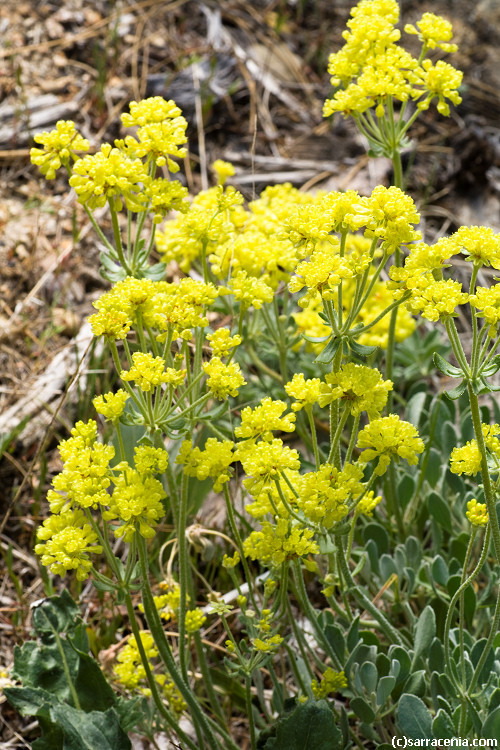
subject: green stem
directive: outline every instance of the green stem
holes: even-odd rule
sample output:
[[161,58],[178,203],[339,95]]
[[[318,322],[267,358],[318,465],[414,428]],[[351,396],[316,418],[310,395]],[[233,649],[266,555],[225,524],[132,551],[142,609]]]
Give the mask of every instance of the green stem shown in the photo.
[[487,460],[486,448],[483,434],[478,397],[474,392],[470,381],[468,387],[469,400],[476,441],[481,457],[481,471],[485,500],[487,507],[496,560],[500,565],[500,531],[496,509],[495,494],[490,477]]
[[377,622],[381,631],[386,635],[389,643],[395,643],[401,646],[405,646],[400,634],[390,623],[382,612],[377,608],[360,588],[355,584],[348,567],[342,544],[340,539],[338,546],[338,558],[339,566],[345,582],[348,587],[348,591],[352,594],[360,606],[370,613]]
[[[221,750],[219,743],[187,681],[183,677],[178,670],[169,644],[165,636],[162,623],[155,604],[149,581],[149,567],[145,540],[138,534],[138,547],[142,578],[142,594],[145,617],[161,658],[165,665],[174,683],[188,705],[198,739],[198,750],[207,747],[207,750]],[[207,739],[209,746],[205,746],[203,742],[203,734]],[[181,651],[186,644],[180,643],[179,647]]]
[[257,750],[256,737],[255,725],[253,713],[251,690],[251,675],[245,675],[245,700],[250,732],[250,742],[251,750]]
[[183,473],[181,482],[180,505],[179,509],[178,526],[176,532],[178,543],[179,575],[180,596],[179,600],[178,617],[179,651],[179,663],[182,676],[185,681],[188,682],[187,667],[187,658],[186,627],[185,623],[187,606],[189,566],[188,549],[186,534],[187,520],[188,490],[188,477]]
[[192,750],[198,750],[198,746],[187,736],[166,708],[159,693],[157,684],[152,673],[149,661],[144,648],[139,628],[136,621],[133,603],[129,592],[125,591],[124,596],[129,618],[129,622],[134,636],[145,672],[148,685],[151,691],[151,695],[157,709],[182,742],[183,742]]
[[[457,689],[461,691],[462,687],[458,684],[451,666],[450,647],[450,639],[449,635],[455,606],[461,594],[475,578],[481,569],[486,559],[490,542],[491,532],[490,524],[488,525],[484,540],[480,557],[476,566],[470,575],[461,584],[451,599],[450,602],[444,627],[443,639],[444,653],[445,669],[449,677]],[[472,690],[472,682],[468,689],[470,693]]]
[[249,586],[249,592],[252,604],[255,609],[258,610],[258,606],[255,597],[255,586],[253,580],[244,551],[241,536],[235,520],[234,511],[226,482],[224,483],[223,488],[229,525],[239,551],[240,556],[245,575],[245,578]]
[[300,561],[297,559],[293,561],[293,570],[295,586],[295,593],[302,610],[310,622],[315,632],[317,638],[322,647],[330,657],[337,670],[341,670],[342,666],[335,652],[328,641],[325,637],[323,630],[318,623],[317,614],[310,602],[303,579],[302,570],[300,565]]

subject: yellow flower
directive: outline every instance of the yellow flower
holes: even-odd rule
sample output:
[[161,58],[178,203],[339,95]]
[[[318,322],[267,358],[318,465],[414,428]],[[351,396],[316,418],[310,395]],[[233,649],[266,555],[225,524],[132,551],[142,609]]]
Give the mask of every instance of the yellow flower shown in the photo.
[[418,436],[416,428],[408,422],[400,420],[398,416],[394,414],[389,415],[370,422],[358,435],[357,447],[363,451],[359,457],[360,463],[366,463],[378,457],[378,463],[374,471],[376,475],[384,474],[392,459],[396,460],[400,457],[406,459],[410,465],[416,464],[418,460],[417,454],[424,451],[424,443]]
[[273,290],[265,280],[250,276],[245,270],[239,270],[229,281],[227,287],[219,287],[219,294],[233,294],[235,299],[239,301],[242,309],[247,310],[252,306],[256,309],[260,309],[264,303],[271,303],[274,295]]
[[409,34],[417,35],[420,41],[424,44],[425,48],[432,49],[440,49],[448,53],[457,51],[457,45],[448,42],[452,38],[453,32],[451,23],[442,17],[426,11],[416,25],[418,29],[412,24],[405,24],[404,31]]
[[381,496],[375,496],[374,491],[369,491],[371,492],[366,493],[359,502],[356,507],[356,513],[365,515],[369,517],[373,517],[373,512],[376,506],[381,502],[382,498]]
[[347,680],[344,672],[335,672],[332,668],[328,667],[325,671],[319,684],[316,680],[312,681],[311,686],[315,699],[318,700],[325,698],[332,692],[336,692],[341,689],[347,687]]
[[479,265],[492,266],[496,269],[500,269],[500,233],[496,233],[490,228],[482,226],[463,226],[449,238],[450,244],[455,247],[465,255],[467,260]]
[[242,340],[241,336],[237,334],[235,336],[231,337],[229,328],[219,328],[212,333],[207,334],[206,338],[210,343],[213,355],[220,358],[228,356],[232,350],[241,344]]
[[283,441],[278,438],[271,441],[262,441],[255,443],[244,443],[238,444],[235,454],[235,458],[241,461],[244,470],[248,478],[245,482],[245,487],[251,494],[258,494],[264,487],[278,479],[281,472],[288,469],[295,470],[300,469],[299,453],[295,450],[283,445]]
[[134,352],[132,355],[133,366],[127,371],[122,370],[120,376],[123,381],[134,381],[139,388],[145,392],[151,391],[156,387],[166,383],[172,384],[177,387],[183,382],[186,374],[186,370],[178,371],[172,368],[165,369],[165,360],[161,357],[153,357],[150,353]]
[[250,407],[245,407],[241,413],[241,424],[235,430],[235,435],[240,438],[247,439],[260,438],[266,441],[273,440],[273,431],[293,432],[295,428],[295,414],[286,414],[283,418],[281,415],[286,408],[286,404],[279,400],[273,400],[270,396],[261,400],[261,405],[253,409]]
[[39,167],[42,174],[49,180],[54,179],[57,171],[61,166],[69,167],[71,158],[75,161],[80,158],[76,153],[88,151],[90,143],[76,131],[74,122],[61,120],[56,123],[56,130],[35,134],[34,141],[42,145],[42,149],[34,147],[30,151],[31,162]]
[[462,83],[463,73],[457,70],[451,65],[440,60],[435,65],[428,59],[422,62],[421,69],[415,73],[419,76],[419,82],[423,89],[423,92],[416,91],[414,99],[426,93],[426,98],[416,106],[421,110],[427,110],[432,100],[437,97],[438,99],[437,109],[440,114],[448,116],[450,112],[449,104],[444,99],[448,99],[456,106],[461,103],[462,99],[458,92],[458,89]]
[[317,523],[321,523],[324,528],[330,528],[337,522],[341,521],[348,513],[347,501],[361,493],[363,489],[361,481],[363,477],[363,469],[358,466],[346,463],[342,471],[329,464],[324,464],[316,472],[309,472],[301,475],[297,485],[298,495],[296,503],[310,521]]
[[76,570],[77,580],[86,580],[93,565],[88,554],[101,554],[102,546],[97,544],[98,539],[83,510],[65,510],[58,514],[51,515],[38,529],[37,534],[38,543],[35,547],[35,553],[41,557],[41,561],[52,573],[63,576],[70,570]]
[[259,638],[254,638],[252,642],[255,649],[260,652],[271,652],[276,650],[283,641],[284,639],[277,634],[263,640]]
[[115,393],[110,392],[100,396],[95,397],[93,400],[94,407],[98,413],[105,417],[105,419],[113,422],[117,422],[122,414],[127,400],[129,397],[128,393],[122,389],[120,389]]
[[484,526],[489,522],[489,517],[486,504],[479,503],[474,498],[467,503],[466,516],[473,526]]
[[234,176],[235,172],[234,166],[230,163],[217,158],[211,165],[213,169],[217,176],[217,181],[219,185],[224,185],[228,177]]
[[452,317],[456,316],[455,310],[457,306],[464,304],[468,301],[468,294],[461,291],[462,287],[462,283],[450,279],[446,280],[431,282],[423,276],[418,286],[413,289],[411,298],[406,302],[406,306],[409,311],[414,314],[420,313],[422,317],[435,322],[439,320],[443,320],[447,317]]
[[316,542],[311,539],[313,531],[307,528],[291,525],[287,519],[279,518],[275,526],[268,522],[264,522],[261,531],[253,531],[243,543],[243,549],[246,556],[253,560],[259,560],[265,564],[280,566],[285,560],[319,553],[319,548]]
[[117,519],[123,522],[114,532],[116,538],[123,537],[125,542],[131,542],[137,530],[145,539],[154,536],[156,526],[165,513],[162,501],[166,496],[162,483],[149,473],[143,474],[132,468],[124,461],[113,468],[119,474],[113,477],[114,489],[108,504],[110,509],[103,512],[103,517],[106,521]]
[[204,623],[206,622],[207,618],[202,609],[198,608],[186,611],[185,622],[186,631],[188,634],[192,634],[200,630]]
[[500,284],[496,284],[488,288],[482,287],[476,287],[475,294],[469,297],[469,303],[476,311],[476,315],[484,318],[486,324],[490,326],[488,334],[491,338],[497,336],[498,325],[500,318]]
[[220,441],[213,437],[207,439],[204,450],[193,446],[191,441],[187,440],[183,442],[176,459],[176,463],[184,465],[184,473],[188,476],[196,477],[200,482],[209,477],[213,479],[215,492],[220,492],[224,484],[230,479],[232,471],[230,467],[235,459],[233,452],[234,443],[228,440]]
[[321,382],[319,378],[314,378],[306,380],[303,373],[295,373],[291,381],[285,384],[284,388],[289,397],[295,399],[292,404],[293,411],[298,411],[304,408],[311,409],[314,403],[318,402],[320,391]]
[[137,159],[131,159],[118,149],[106,143],[102,145],[100,151],[93,155],[88,155],[77,161],[73,167],[73,174],[69,180],[70,186],[74,188],[80,203],[87,205],[90,210],[103,207],[108,201],[117,211],[121,210],[123,202],[130,211],[138,212],[144,210],[145,198],[143,187],[150,182],[150,178],[141,160]]
[[349,408],[351,415],[358,416],[365,410],[371,419],[377,417],[383,410],[387,401],[389,391],[394,387],[391,380],[383,380],[380,372],[376,369],[351,363],[347,363],[340,371],[325,375],[325,382],[320,387],[320,394],[318,400],[319,406],[323,407],[337,400],[343,401]]
[[187,154],[186,149],[177,147],[187,141],[186,133],[187,123],[180,110],[173,101],[167,101],[160,97],[153,97],[137,102],[131,102],[129,106],[130,114],[124,113],[121,117],[124,127],[138,126],[137,139],[129,135],[124,140],[115,142],[116,146],[127,151],[132,158],[146,158],[146,163],[152,158],[159,167],[167,164],[170,172],[177,172],[179,167],[169,156],[183,157]]
[[235,397],[238,393],[238,389],[246,383],[241,373],[239,365],[236,363],[225,364],[217,357],[213,356],[210,361],[203,365],[203,369],[208,376],[206,383],[208,388],[215,397],[219,400],[224,400],[231,396]]

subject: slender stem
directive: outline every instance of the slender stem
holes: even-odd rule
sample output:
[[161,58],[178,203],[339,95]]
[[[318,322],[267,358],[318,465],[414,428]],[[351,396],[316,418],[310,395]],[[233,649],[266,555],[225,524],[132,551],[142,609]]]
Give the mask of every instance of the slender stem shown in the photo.
[[468,387],[469,400],[476,441],[481,457],[481,471],[485,500],[487,507],[491,531],[497,564],[500,564],[500,530],[496,508],[495,495],[490,476],[488,466],[485,442],[482,427],[478,397],[474,392],[470,381]]
[[125,601],[129,618],[129,622],[134,636],[145,672],[147,681],[149,686],[154,703],[159,712],[178,736],[181,741],[185,743],[192,750],[197,750],[198,746],[187,736],[164,705],[158,690],[158,687],[151,669],[150,663],[143,645],[140,631],[136,621],[133,603],[129,592],[127,589],[124,593]]
[[348,567],[341,542],[338,545],[338,559],[340,568],[349,592],[350,592],[361,606],[372,615],[387,638],[390,643],[395,643],[401,646],[405,645],[398,630],[392,626],[383,613],[377,608],[360,588],[355,584]]
[[251,690],[251,675],[245,675],[245,700],[250,732],[250,742],[251,750],[257,750],[256,737],[255,725],[253,713]]
[[295,586],[295,593],[301,607],[314,629],[317,638],[319,642],[330,657],[338,670],[343,669],[335,652],[328,641],[325,637],[323,630],[318,624],[317,615],[309,600],[303,579],[302,570],[299,560],[297,558],[293,563],[293,570]]
[[320,458],[318,448],[317,436],[316,429],[312,412],[312,405],[310,406],[306,406],[305,409],[308,418],[310,429],[310,433],[312,440],[313,449],[314,455],[315,460],[316,470],[318,470],[320,465]]
[[[166,638],[161,620],[156,607],[149,582],[149,567],[145,540],[138,534],[138,547],[142,578],[142,592],[144,611],[148,625],[160,655],[174,683],[188,705],[198,738],[198,750],[206,747],[203,742],[203,733],[209,742],[208,750],[220,750],[220,745],[188,683],[184,679],[177,667],[169,644]],[[181,649],[185,644],[180,644]]]
[[[476,566],[469,576],[463,581],[451,599],[450,602],[444,627],[443,639],[445,668],[448,675],[457,688],[461,691],[461,686],[458,684],[451,666],[450,649],[450,638],[449,636],[455,605],[461,594],[475,578],[481,569],[486,559],[488,551],[491,535],[491,529],[489,524],[484,539],[481,554]],[[473,688],[472,682],[468,689],[470,693]]]
[[229,525],[237,546],[240,556],[245,575],[245,579],[249,585],[249,592],[252,604],[257,611],[258,607],[255,597],[255,588],[253,580],[243,548],[243,543],[235,520],[234,511],[228,488],[226,483],[224,483],[223,488]]
[[179,575],[180,595],[178,613],[179,653],[179,663],[182,676],[185,681],[188,682],[187,665],[186,625],[185,623],[187,606],[189,566],[187,538],[186,537],[188,494],[188,478],[183,472],[181,483],[180,503],[178,520],[177,535],[178,545]]

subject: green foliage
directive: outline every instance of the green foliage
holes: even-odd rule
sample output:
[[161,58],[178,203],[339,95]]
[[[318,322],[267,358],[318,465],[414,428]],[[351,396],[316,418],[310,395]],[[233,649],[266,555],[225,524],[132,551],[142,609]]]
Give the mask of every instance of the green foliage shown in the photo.
[[89,648],[85,625],[80,617],[78,607],[65,589],[61,596],[54,596],[42,601],[33,611],[33,626],[38,640],[28,641],[15,649],[13,675],[23,686],[5,688],[6,699],[24,715],[38,717],[43,734],[33,745],[34,750],[80,750],[84,749],[127,750],[131,747],[127,734],[139,720],[142,710],[137,699],[126,701],[114,693],[97,663],[88,653]]
[[257,745],[258,750],[341,750],[344,746],[342,742],[342,734],[326,701],[310,702],[298,705],[293,699],[285,705],[285,711],[277,720],[270,729],[263,731],[260,736]]

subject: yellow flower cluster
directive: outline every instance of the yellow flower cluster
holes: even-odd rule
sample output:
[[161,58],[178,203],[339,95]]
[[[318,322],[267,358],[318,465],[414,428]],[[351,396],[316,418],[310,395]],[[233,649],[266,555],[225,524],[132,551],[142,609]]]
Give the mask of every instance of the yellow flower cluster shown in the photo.
[[236,437],[252,440],[258,438],[267,441],[273,440],[273,431],[293,432],[295,429],[295,414],[288,414],[282,416],[284,410],[287,408],[285,402],[278,400],[273,400],[270,396],[261,400],[261,405],[254,408],[246,407],[241,411],[241,424],[234,430]]
[[162,384],[167,384],[177,387],[183,383],[186,375],[186,370],[177,370],[173,368],[165,368],[165,360],[161,357],[153,357],[150,353],[134,352],[132,356],[133,365],[128,371],[122,370],[120,376],[123,381],[133,381],[144,392],[150,392]]
[[358,496],[362,491],[363,468],[352,464],[346,463],[341,471],[330,464],[324,464],[316,472],[309,472],[301,475],[297,484],[298,496],[296,500],[297,507],[301,509],[307,519],[315,523],[319,523],[325,528],[329,529],[337,522],[341,521],[348,513],[348,501]]
[[75,161],[80,158],[77,152],[86,152],[89,148],[89,142],[76,131],[74,122],[61,120],[56,123],[56,130],[40,132],[34,136],[35,142],[40,144],[44,147],[40,149],[35,147],[30,150],[30,156],[31,162],[39,167],[42,174],[49,180],[54,179],[57,171],[62,165],[69,169],[71,159]]
[[80,159],[74,164],[69,182],[77,194],[79,202],[87,205],[90,210],[104,207],[109,200],[116,211],[120,211],[124,203],[127,209],[134,212],[145,210],[145,196],[143,190],[144,185],[148,183],[150,178],[144,165],[140,159],[131,159],[120,149],[105,143],[96,154],[86,156]]
[[462,283],[450,279],[431,282],[422,280],[421,283],[412,290],[412,296],[406,303],[407,309],[414,314],[421,314],[422,317],[434,322],[456,316],[456,308],[468,301],[468,294],[462,291]]
[[182,444],[176,459],[176,463],[184,465],[184,473],[188,476],[192,476],[202,481],[210,477],[214,482],[214,492],[220,492],[224,484],[229,481],[232,471],[229,466],[236,460],[233,452],[234,442],[227,440],[219,441],[215,438],[207,438],[204,450],[193,446],[192,441],[186,439]]
[[416,25],[417,29],[413,24],[406,24],[404,30],[406,33],[416,35],[423,44],[425,48],[432,49],[440,49],[448,53],[457,52],[457,45],[449,42],[452,37],[453,32],[451,23],[442,17],[426,11]]
[[95,336],[104,336],[110,339],[124,339],[132,328],[141,323],[146,326],[161,332],[157,337],[159,341],[164,341],[169,331],[173,339],[181,338],[188,341],[191,337],[193,328],[206,326],[208,322],[205,308],[211,305],[219,293],[214,284],[208,284],[189,278],[183,278],[177,283],[173,283],[128,277],[114,285],[111,290],[105,293],[93,304],[99,313],[90,316],[89,321]]
[[364,495],[359,502],[356,507],[356,513],[365,515],[369,517],[373,517],[373,512],[377,505],[381,502],[382,498],[381,496],[375,496],[375,492],[370,491]]
[[48,499],[52,515],[43,522],[37,533],[36,553],[42,557],[42,561],[54,574],[63,575],[69,570],[75,570],[78,580],[86,579],[92,566],[89,554],[101,554],[102,548],[90,511],[100,507],[104,520],[118,520],[119,524],[114,533],[116,537],[124,536],[125,541],[130,542],[136,532],[147,538],[153,536],[155,527],[164,514],[164,509],[161,501],[166,497],[162,483],[152,475],[165,471],[168,455],[163,449],[145,445],[135,447],[135,469],[123,460],[111,468],[110,463],[115,453],[114,447],[101,444],[97,439],[97,425],[93,419],[86,423],[78,422],[73,429],[70,438],[61,442],[59,447],[64,469],[55,476],[48,494]]
[[243,339],[239,335],[231,336],[228,328],[219,328],[212,333],[207,334],[206,338],[209,342],[211,347],[213,356],[221,358],[229,355],[233,349],[240,345]]
[[75,570],[78,581],[87,579],[92,563],[88,554],[101,554],[103,547],[98,543],[98,538],[88,521],[87,517],[82,510],[64,510],[59,513],[50,516],[37,531],[37,538],[40,542],[35,545],[35,553],[41,557],[42,564],[50,569],[53,574],[64,576],[68,570]]
[[259,560],[265,564],[279,566],[286,560],[319,553],[319,548],[316,542],[312,540],[313,530],[294,525],[285,518],[278,518],[275,526],[266,521],[262,524],[262,530],[252,532],[243,543],[244,554],[254,560]]
[[[128,690],[137,690],[145,696],[150,696],[151,692],[150,688],[145,686],[146,680],[146,670],[143,664],[135,635],[130,635],[126,644],[118,655],[116,664],[113,671],[116,681]],[[159,685],[171,711],[178,719],[187,709],[187,705],[172,681],[167,678],[165,674],[154,674],[152,660],[158,656],[158,650],[155,644],[153,637],[149,631],[140,631],[140,637],[151,671],[154,675],[155,682]]]
[[244,443],[238,445],[235,454],[236,459],[241,461],[244,470],[247,476],[243,483],[247,491],[254,495],[260,493],[264,487],[268,487],[279,477],[281,472],[287,470],[298,470],[300,466],[299,455],[297,451],[284,445],[282,440],[276,438],[271,441],[262,441],[255,443]]
[[489,518],[486,504],[479,503],[474,498],[467,503],[466,516],[473,526],[483,526],[487,525]]
[[[455,447],[452,451],[450,462],[450,471],[459,475],[464,474],[473,476],[481,471],[481,455],[476,439],[467,442],[465,446],[459,447]],[[497,424],[492,425],[482,424],[482,430],[486,449],[496,462],[496,472],[500,467],[500,439],[496,436],[500,435],[500,426]]]
[[219,400],[225,400],[230,396],[234,397],[238,395],[238,389],[246,383],[237,363],[231,363],[227,364],[223,363],[219,357],[213,356],[209,362],[203,364],[203,369],[207,376],[206,385],[215,398]]
[[118,421],[124,410],[125,404],[129,396],[127,392],[120,388],[116,393],[109,392],[103,395],[94,398],[93,403],[95,410],[107,420],[114,422],[114,423]]
[[325,671],[319,684],[315,679],[311,683],[311,688],[316,701],[327,697],[330,693],[338,691],[348,686],[347,679],[343,671],[339,672],[335,672],[330,666]]
[[395,414],[390,415],[372,421],[358,434],[357,445],[362,451],[358,459],[362,464],[378,458],[378,462],[374,472],[377,476],[384,474],[392,460],[396,460],[400,457],[406,459],[410,465],[415,465],[418,460],[417,454],[422,453],[424,449],[424,443],[418,436],[418,432],[412,424],[402,420]]
[[417,24],[418,29],[411,25],[404,27],[407,33],[416,34],[422,42],[423,48],[420,62],[398,44],[400,33],[395,27],[399,19],[399,6],[396,0],[361,0],[351,11],[351,19],[347,22],[348,30],[343,32],[345,44],[338,52],[330,55],[328,69],[333,87],[341,87],[324,104],[324,117],[337,112],[358,115],[373,107],[378,118],[384,117],[389,100],[403,101],[424,99],[417,105],[421,109],[427,109],[432,99],[438,97],[438,111],[443,114],[450,114],[445,98],[457,105],[461,100],[457,90],[461,83],[462,74],[446,63],[439,61],[434,65],[428,60],[422,60],[429,49],[439,48],[445,52],[453,52],[457,47],[449,42],[452,36],[451,26],[445,19],[427,12]]
[[500,319],[500,284],[496,284],[490,287],[480,287],[476,286],[475,290],[475,294],[469,297],[469,303],[476,311],[477,317],[483,317],[485,322],[489,327],[488,335],[493,338],[498,334],[498,326]]
[[320,392],[318,400],[319,406],[323,407],[337,400],[349,407],[349,412],[354,416],[358,416],[365,410],[370,419],[378,417],[383,410],[387,401],[389,391],[394,387],[391,380],[383,380],[381,373],[377,370],[366,366],[348,363],[337,372],[330,373],[325,376],[325,383],[320,384]]
[[166,101],[160,97],[153,97],[137,102],[131,102],[129,106],[130,114],[124,113],[121,117],[124,127],[137,127],[137,139],[129,135],[122,141],[115,143],[125,150],[134,158],[145,159],[147,164],[152,158],[156,165],[161,167],[167,165],[170,172],[177,172],[179,167],[170,157],[184,157],[187,153],[185,148],[177,148],[187,142],[186,131],[187,123],[180,110],[173,101]]
[[304,408],[308,410],[318,401],[320,393],[321,381],[318,377],[306,380],[303,373],[295,373],[291,381],[285,384],[285,391],[290,398],[295,399],[292,403],[292,410],[296,412]]

